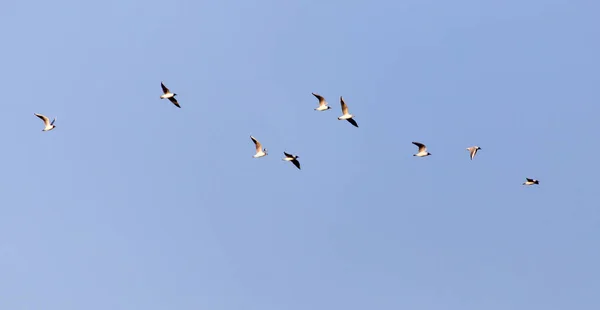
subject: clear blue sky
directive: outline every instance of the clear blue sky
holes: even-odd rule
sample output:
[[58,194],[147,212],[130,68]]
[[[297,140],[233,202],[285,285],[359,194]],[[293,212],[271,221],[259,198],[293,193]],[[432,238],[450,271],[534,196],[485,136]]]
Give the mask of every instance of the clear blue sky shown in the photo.
[[[2,164],[0,183],[0,310],[87,310],[174,309],[247,310],[368,309],[461,310],[600,309],[600,217],[598,191],[600,49],[597,1],[465,1],[390,0],[378,1],[227,1],[39,1],[4,2],[0,13],[3,99]],[[361,128],[340,120],[339,95],[343,96]],[[178,95],[181,110],[159,97],[161,80]],[[253,159],[254,147],[248,135],[255,135],[271,153],[265,158]],[[33,112],[58,118],[55,130],[41,133],[42,123]],[[334,110],[314,112],[317,102],[310,92],[324,95]],[[283,150],[300,155],[302,171],[283,161]],[[432,156],[416,159],[414,141],[426,143]],[[465,148],[473,144],[483,148],[472,162]],[[540,179],[540,186],[522,187],[525,176]]]

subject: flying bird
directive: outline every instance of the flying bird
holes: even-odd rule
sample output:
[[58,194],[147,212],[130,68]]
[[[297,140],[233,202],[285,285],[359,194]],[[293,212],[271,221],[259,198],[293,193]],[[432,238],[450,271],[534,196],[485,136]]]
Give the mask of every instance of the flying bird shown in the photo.
[[324,111],[330,109],[331,109],[324,97],[314,93],[311,94],[316,97],[319,101],[319,107],[318,107],[313,110],[320,111]]
[[45,127],[42,131],[49,131],[55,128],[56,127],[54,124],[56,120],[56,118],[53,119],[52,122],[50,122],[48,117],[45,116],[40,114],[34,113],[34,115],[43,120]]
[[302,169],[300,167],[300,164],[298,160],[299,156],[297,156],[290,154],[286,152],[284,152],[285,158],[282,159],[285,161],[289,161],[293,163],[298,169]]
[[359,127],[357,123],[353,118],[353,115],[349,113],[348,108],[343,99],[341,95],[340,97],[340,101],[343,114],[342,116],[338,117],[338,120],[346,120],[354,126],[358,128]]
[[482,149],[480,147],[476,146],[471,146],[473,147],[465,148],[470,151],[470,157],[472,161],[473,159],[478,151],[478,150]]
[[256,147],[256,154],[252,156],[255,158],[259,158],[267,155],[267,148],[263,149],[261,144],[257,139],[252,136],[250,136]]
[[162,99],[169,99],[173,104],[179,108],[181,108],[175,97],[178,94],[170,92],[170,91],[161,81],[161,86],[164,94],[159,97]]
[[539,184],[539,181],[534,179],[526,178],[526,182],[523,183],[523,185],[525,185],[529,186],[535,184]]
[[424,144],[417,142],[411,142],[415,145],[418,146],[418,153],[414,154],[413,156],[423,157],[431,155],[431,153],[427,152],[427,148]]

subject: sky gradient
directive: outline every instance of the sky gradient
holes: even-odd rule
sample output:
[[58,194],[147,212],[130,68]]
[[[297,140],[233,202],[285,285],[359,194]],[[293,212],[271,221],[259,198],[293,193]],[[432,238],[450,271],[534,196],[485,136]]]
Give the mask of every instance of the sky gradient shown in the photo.
[[[460,310],[600,309],[600,215],[598,194],[599,110],[599,1],[466,1],[394,0],[372,1],[309,0],[299,1],[38,1],[7,1],[0,12],[3,100],[3,158],[0,201],[0,310],[148,310],[171,309],[242,310],[373,309]],[[340,120],[339,96],[343,96],[360,128]],[[178,97],[181,109],[160,98],[162,80]],[[43,124],[33,113],[57,117],[56,129],[42,133]],[[268,156],[256,160],[250,134],[270,150]],[[322,94],[334,109],[316,113],[317,101],[310,92]],[[283,161],[283,150],[300,156],[302,171]],[[432,156],[416,159],[414,141],[426,143]],[[466,148],[474,145],[483,148],[472,162]],[[521,186],[526,177],[540,179],[540,186]]]

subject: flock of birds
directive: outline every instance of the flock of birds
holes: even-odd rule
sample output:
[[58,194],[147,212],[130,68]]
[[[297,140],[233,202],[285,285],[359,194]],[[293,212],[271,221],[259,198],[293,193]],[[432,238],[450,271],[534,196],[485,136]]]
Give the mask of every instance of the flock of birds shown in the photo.
[[[347,104],[344,102],[343,97],[340,96],[340,100],[342,115],[338,117],[338,120],[345,120],[357,128],[359,127],[352,114],[350,114]],[[172,92],[161,81],[161,86],[163,93],[160,97],[160,99],[167,99],[177,107],[181,109],[181,107],[176,98],[177,94]],[[263,147],[261,143],[254,137],[250,136],[256,147],[256,152],[253,158],[260,158],[268,155],[267,149]],[[49,131],[57,127],[53,124],[57,121],[55,117],[51,122],[49,118],[42,114],[34,113],[34,115],[40,118],[44,123],[45,128],[41,131]],[[319,101],[319,106],[313,110],[320,111],[325,111],[331,109],[324,97],[316,93],[312,93]],[[431,155],[427,150],[427,148],[425,144],[418,142],[411,142],[418,147],[418,152],[412,156],[425,157]],[[290,162],[299,169],[301,169],[300,163],[298,159],[299,156],[283,152],[285,157],[282,160]],[[473,160],[478,151],[482,149],[478,146],[472,146],[467,148],[469,152],[471,161]],[[530,185],[539,184],[539,180],[527,178],[523,185]]]

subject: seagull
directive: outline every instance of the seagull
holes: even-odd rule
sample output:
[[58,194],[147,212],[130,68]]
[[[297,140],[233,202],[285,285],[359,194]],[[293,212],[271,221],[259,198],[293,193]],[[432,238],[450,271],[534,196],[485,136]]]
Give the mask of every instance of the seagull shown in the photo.
[[175,97],[178,94],[172,93],[171,93],[169,89],[161,82],[161,86],[164,94],[159,97],[162,99],[169,99],[173,104],[179,108],[180,108],[180,106]]
[[300,167],[300,164],[298,160],[299,156],[297,156],[290,154],[286,152],[284,152],[285,158],[282,160],[287,161],[291,161],[298,169],[302,169]]
[[413,155],[414,156],[422,157],[431,155],[431,153],[427,152],[427,148],[424,144],[417,142],[411,142],[415,145],[419,147],[418,153]]
[[267,155],[267,149],[262,149],[262,145],[261,144],[257,139],[252,136],[250,136],[256,147],[256,154],[252,156],[254,157],[252,158],[259,158]]
[[343,114],[343,115],[339,117],[338,116],[338,120],[346,120],[354,126],[358,128],[358,124],[356,122],[353,118],[353,115],[348,113],[348,108],[343,99],[341,95],[340,97],[341,106]]
[[539,181],[534,179],[526,178],[526,182],[523,183],[523,185],[525,185],[529,186],[535,184],[539,184]]
[[56,121],[56,118],[53,119],[52,122],[50,122],[48,117],[45,116],[40,114],[35,113],[33,114],[44,121],[45,127],[42,131],[49,131],[55,128],[54,122]]
[[481,148],[477,146],[473,146],[466,149],[470,151],[470,157],[472,161],[475,156],[478,150],[482,149]]
[[324,111],[330,109],[331,109],[324,97],[314,93],[311,94],[316,97],[319,101],[319,107],[318,107],[313,110],[320,111]]

